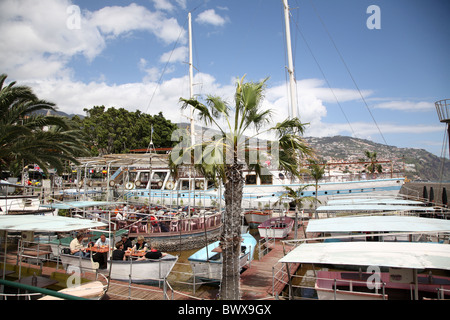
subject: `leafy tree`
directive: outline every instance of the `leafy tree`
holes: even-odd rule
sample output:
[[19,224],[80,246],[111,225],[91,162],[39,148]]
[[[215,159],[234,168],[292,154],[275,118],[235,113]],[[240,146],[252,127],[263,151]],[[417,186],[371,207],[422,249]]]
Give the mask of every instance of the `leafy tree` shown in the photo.
[[92,155],[96,156],[99,155],[115,153],[126,153],[134,149],[145,149],[149,147],[153,127],[153,143],[156,148],[172,147],[174,143],[170,140],[172,131],[176,129],[176,125],[165,119],[162,113],[153,116],[140,111],[132,112],[128,111],[123,108],[111,108],[107,109],[103,106],[95,106],[90,109],[83,109],[88,114],[84,119],[76,118],[75,120],[82,129],[87,138],[90,142],[89,147]]
[[381,164],[377,163],[377,152],[375,152],[365,151],[365,154],[371,163],[367,166],[367,170],[374,175],[376,170],[379,174],[380,173],[382,172],[382,168]]
[[[320,202],[317,198],[318,198],[318,192],[319,186],[318,184],[320,179],[322,179],[325,173],[325,165],[321,165],[316,162],[318,161],[309,158],[308,162],[310,163],[308,171],[309,175],[313,178],[315,182],[314,187],[315,185],[315,210],[317,207],[317,203],[321,203]],[[315,218],[318,219],[318,214],[316,209],[315,212]]]
[[[225,188],[224,194],[225,206],[224,221],[220,238],[220,246],[222,250],[223,265],[220,294],[220,299],[239,299],[239,282],[240,272],[239,261],[241,241],[240,224],[240,216],[242,209],[242,201],[244,182],[243,174],[244,164],[252,168],[260,176],[263,172],[261,162],[255,164],[250,163],[248,155],[245,151],[245,144],[249,141],[244,134],[249,133],[251,129],[255,129],[257,133],[254,137],[262,133],[260,129],[265,125],[269,124],[271,119],[271,110],[263,110],[261,106],[263,99],[266,79],[260,82],[244,82],[244,77],[237,81],[233,107],[231,106],[219,96],[207,95],[205,105],[196,99],[179,99],[184,103],[183,107],[192,106],[206,126],[212,126],[220,132],[214,139],[203,141],[200,145],[189,148],[185,148],[182,154],[172,154],[171,158],[174,166],[182,166],[185,153],[190,159],[195,152],[195,148],[201,147],[203,161],[197,162],[196,167],[212,181],[222,180]],[[300,137],[304,130],[305,124],[301,123],[297,117],[282,122],[269,129],[277,133],[279,144],[279,152],[278,161],[280,167],[291,174],[298,175],[300,159],[313,152]]]
[[67,118],[43,114],[49,111],[55,111],[55,104],[47,101],[38,99],[29,86],[16,86],[16,82],[12,82],[7,85],[4,83],[8,75],[2,74],[0,78],[0,167],[17,168],[22,168],[26,165],[37,164],[46,174],[50,168],[54,168],[59,172],[63,171],[65,162],[69,161],[77,163],[75,157],[87,154],[81,132],[75,128]]
[[296,191],[290,187],[286,186],[285,185],[285,190],[280,196],[278,202],[276,203],[281,202],[285,199],[287,199],[292,203],[294,204],[295,208],[295,221],[294,238],[297,239],[298,219],[298,214],[299,210],[303,207],[304,202],[307,201],[311,203],[318,201],[317,198],[309,196],[302,196],[301,193],[311,185],[304,185],[299,187]]

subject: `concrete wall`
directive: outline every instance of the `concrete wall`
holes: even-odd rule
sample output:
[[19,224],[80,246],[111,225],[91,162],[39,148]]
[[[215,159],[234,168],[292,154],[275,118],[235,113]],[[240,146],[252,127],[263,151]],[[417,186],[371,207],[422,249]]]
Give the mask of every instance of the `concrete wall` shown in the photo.
[[423,201],[427,201],[435,205],[442,205],[448,207],[450,200],[450,183],[424,182],[408,182],[403,185],[400,191],[400,194],[406,195],[413,200],[413,198],[422,200]]

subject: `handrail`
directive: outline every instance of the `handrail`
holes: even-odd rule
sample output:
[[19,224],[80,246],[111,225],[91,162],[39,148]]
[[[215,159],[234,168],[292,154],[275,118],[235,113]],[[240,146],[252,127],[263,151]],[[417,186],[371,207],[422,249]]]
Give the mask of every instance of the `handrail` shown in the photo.
[[0,284],[17,288],[33,292],[41,293],[47,295],[49,295],[67,300],[90,300],[85,298],[84,298],[67,294],[43,288],[39,288],[37,287],[24,284],[7,280],[0,279]]

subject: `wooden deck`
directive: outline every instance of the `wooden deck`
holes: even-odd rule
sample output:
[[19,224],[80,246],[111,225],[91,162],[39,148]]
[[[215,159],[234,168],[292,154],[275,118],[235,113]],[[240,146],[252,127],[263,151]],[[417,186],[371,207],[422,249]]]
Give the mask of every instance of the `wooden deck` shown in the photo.
[[[278,241],[272,247],[270,252],[259,260],[253,260],[250,267],[241,274],[240,288],[242,301],[243,300],[275,299],[283,290],[288,282],[288,276],[285,266],[280,264],[274,270],[273,268],[284,255],[282,242]],[[297,271],[299,264],[290,264],[290,273],[291,275]]]

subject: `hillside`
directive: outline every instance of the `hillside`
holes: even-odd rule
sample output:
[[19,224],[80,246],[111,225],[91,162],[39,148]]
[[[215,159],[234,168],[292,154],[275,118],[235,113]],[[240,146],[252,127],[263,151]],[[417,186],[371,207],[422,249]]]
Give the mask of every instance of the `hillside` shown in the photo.
[[[304,138],[311,146],[315,148],[319,156],[328,162],[333,162],[344,161],[348,162],[367,161],[364,151],[377,152],[377,160],[394,160],[394,172],[404,172],[410,180],[446,181],[450,180],[450,161],[446,160],[444,169],[442,169],[443,164],[442,159],[423,149],[405,148],[400,148],[393,146],[388,146],[367,140],[343,136],[336,136],[323,138],[309,137]],[[383,165],[384,171],[390,171],[390,165]]]

